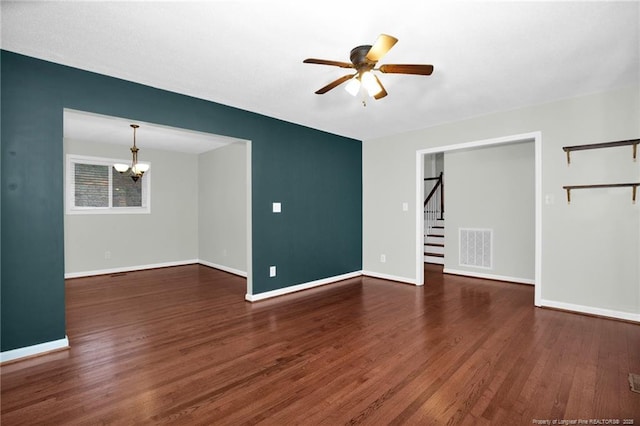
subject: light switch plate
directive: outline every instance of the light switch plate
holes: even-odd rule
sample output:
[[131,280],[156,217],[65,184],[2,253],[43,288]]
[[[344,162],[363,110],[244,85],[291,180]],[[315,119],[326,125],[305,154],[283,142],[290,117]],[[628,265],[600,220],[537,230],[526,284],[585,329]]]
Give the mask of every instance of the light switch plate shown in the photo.
[[404,211],[408,211],[409,207],[408,208],[408,204],[407,202],[403,202],[402,205],[402,210]]
[[281,203],[279,202],[273,202],[272,207],[272,211],[275,213],[280,213],[281,211]]
[[276,266],[270,266],[269,269],[269,276],[271,277],[275,277],[276,275]]

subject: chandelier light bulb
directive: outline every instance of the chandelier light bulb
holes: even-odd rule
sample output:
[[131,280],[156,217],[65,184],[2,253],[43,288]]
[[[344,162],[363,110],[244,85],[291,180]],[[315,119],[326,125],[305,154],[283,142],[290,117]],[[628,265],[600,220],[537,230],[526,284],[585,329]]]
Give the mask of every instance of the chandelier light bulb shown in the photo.
[[114,164],[114,168],[119,172],[122,173],[126,172],[129,168],[129,165],[120,163],[116,163],[118,164]]
[[149,170],[149,164],[142,163],[139,163],[135,164],[132,170],[137,174],[141,174]]

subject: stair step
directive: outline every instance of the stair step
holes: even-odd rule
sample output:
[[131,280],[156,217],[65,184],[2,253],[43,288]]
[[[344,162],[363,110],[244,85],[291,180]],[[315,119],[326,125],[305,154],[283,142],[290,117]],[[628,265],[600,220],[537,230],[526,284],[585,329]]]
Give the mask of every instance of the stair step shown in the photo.
[[444,254],[444,244],[434,243],[427,242],[429,243],[425,243],[423,248],[426,255],[428,253],[435,254]]
[[429,256],[425,255],[423,260],[425,263],[429,263],[434,264],[444,265],[444,258]]
[[444,254],[442,253],[438,253],[426,252],[425,250],[424,255],[426,256],[430,256],[435,257],[444,258]]
[[424,262],[433,264],[444,265],[444,231],[445,227],[443,218],[439,218],[429,223],[425,220],[424,251]]
[[445,237],[436,235],[437,236],[427,236],[424,241],[425,244],[444,244],[444,238]]

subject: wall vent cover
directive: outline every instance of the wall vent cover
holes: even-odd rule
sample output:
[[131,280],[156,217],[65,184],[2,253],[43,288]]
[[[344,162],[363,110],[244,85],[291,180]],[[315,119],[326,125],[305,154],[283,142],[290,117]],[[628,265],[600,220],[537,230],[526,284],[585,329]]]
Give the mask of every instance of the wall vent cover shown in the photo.
[[493,229],[481,229],[459,228],[459,245],[460,249],[459,258],[460,266],[467,266],[478,267],[488,269],[492,269],[492,249]]

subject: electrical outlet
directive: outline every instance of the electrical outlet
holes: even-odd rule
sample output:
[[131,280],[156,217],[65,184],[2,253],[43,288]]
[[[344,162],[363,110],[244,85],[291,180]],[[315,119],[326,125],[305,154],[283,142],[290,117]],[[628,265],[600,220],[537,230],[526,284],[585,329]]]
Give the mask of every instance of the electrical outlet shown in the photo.
[[273,202],[272,205],[272,212],[275,213],[280,213],[282,210],[281,203],[279,202]]
[[109,251],[105,251],[104,256],[105,259],[111,259],[111,252]]
[[269,269],[269,277],[275,277],[276,275],[276,266],[270,266]]
[[386,256],[385,254],[381,254],[380,257],[380,261],[381,263],[385,263],[386,261]]

